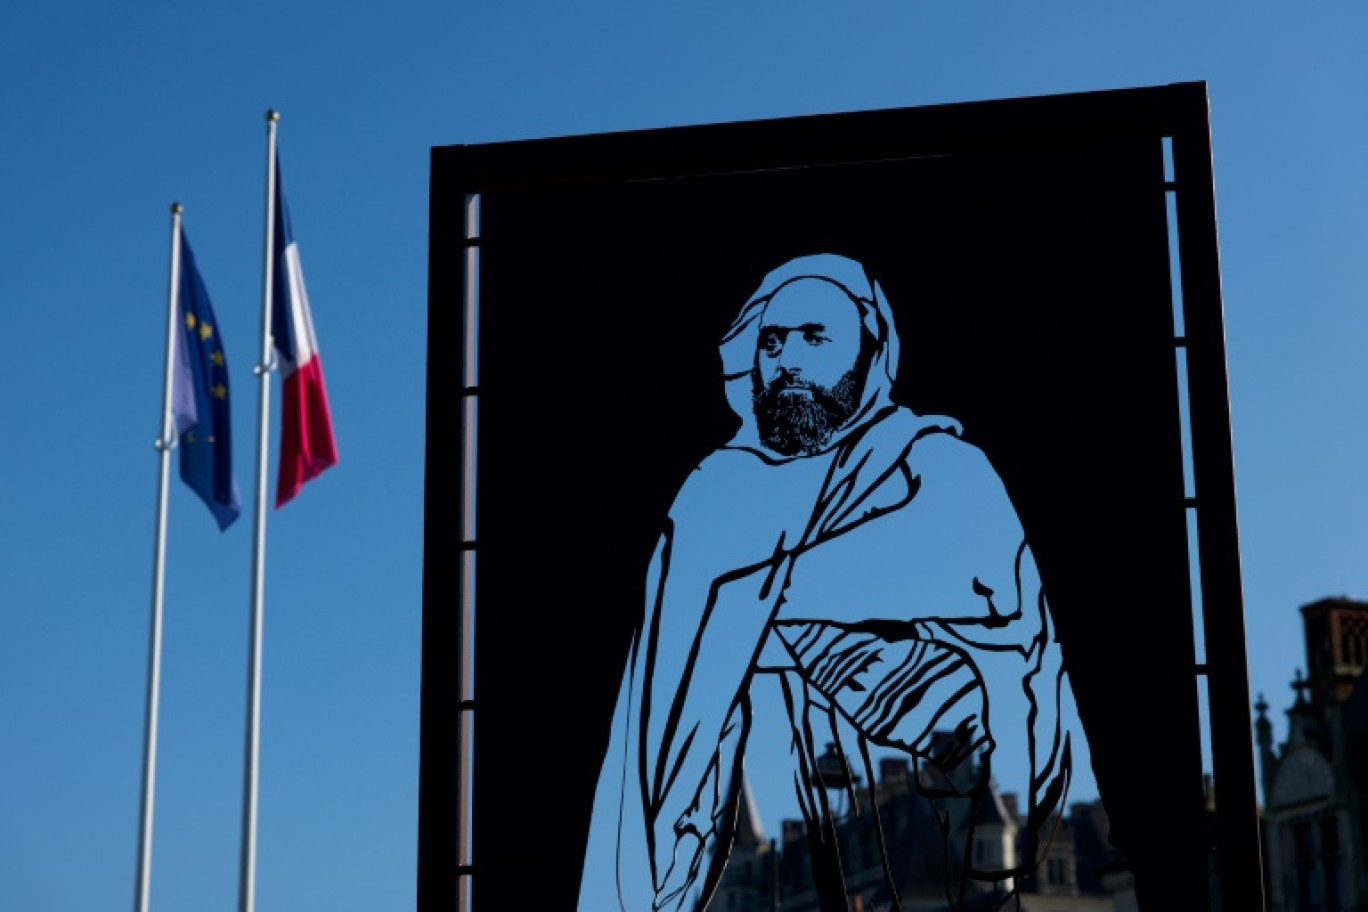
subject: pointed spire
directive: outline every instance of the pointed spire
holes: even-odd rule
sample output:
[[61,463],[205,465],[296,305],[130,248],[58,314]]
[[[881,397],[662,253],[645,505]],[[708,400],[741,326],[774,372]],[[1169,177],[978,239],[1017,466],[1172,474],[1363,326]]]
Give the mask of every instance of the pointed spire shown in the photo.
[[1301,669],[1297,668],[1294,674],[1294,680],[1291,686],[1294,690],[1295,696],[1294,707],[1288,712],[1295,712],[1299,710],[1305,710],[1309,705],[1306,699],[1306,694],[1309,684]]
[[1260,693],[1254,706],[1256,713],[1255,723],[1256,741],[1261,749],[1271,749],[1273,742],[1272,724],[1267,716],[1269,706],[1265,699],[1264,695]]
[[760,816],[747,776],[743,769],[739,799],[734,844],[738,847],[757,848],[768,844],[764,834]]
[[1260,763],[1261,779],[1265,804],[1270,800],[1277,766],[1277,757],[1274,747],[1273,726],[1267,715],[1269,706],[1264,696],[1261,692],[1254,707],[1256,714],[1255,725],[1256,741]]

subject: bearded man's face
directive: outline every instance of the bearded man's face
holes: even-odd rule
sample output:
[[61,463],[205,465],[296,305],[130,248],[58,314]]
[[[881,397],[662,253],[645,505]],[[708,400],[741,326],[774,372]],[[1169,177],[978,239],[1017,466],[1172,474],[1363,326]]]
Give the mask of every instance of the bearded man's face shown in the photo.
[[843,375],[834,388],[828,388],[805,380],[801,386],[790,385],[779,379],[754,395],[754,409],[762,445],[785,456],[809,455],[819,452],[826,446],[834,432],[853,414],[858,404],[864,381],[852,370]]
[[839,286],[823,279],[805,278],[780,288],[766,307],[758,336],[755,375],[754,410],[761,442],[766,447],[785,456],[810,455],[821,451],[860,404],[873,347],[866,344],[857,306]]

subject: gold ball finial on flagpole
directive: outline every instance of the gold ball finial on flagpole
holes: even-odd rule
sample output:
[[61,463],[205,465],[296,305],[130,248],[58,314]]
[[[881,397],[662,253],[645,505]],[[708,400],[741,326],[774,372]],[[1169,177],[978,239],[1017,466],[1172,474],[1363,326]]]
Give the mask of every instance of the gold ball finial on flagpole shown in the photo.
[[265,117],[268,122],[277,122],[281,116],[277,110],[272,108],[267,110]]
[[183,206],[178,202],[173,202],[171,205],[170,210],[173,215],[179,215],[183,213]]

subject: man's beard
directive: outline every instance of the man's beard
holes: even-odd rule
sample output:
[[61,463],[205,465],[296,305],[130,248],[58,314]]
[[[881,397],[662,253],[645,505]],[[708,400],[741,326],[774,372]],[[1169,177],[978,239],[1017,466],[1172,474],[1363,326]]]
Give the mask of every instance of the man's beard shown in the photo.
[[863,378],[852,370],[845,373],[833,387],[828,388],[809,381],[795,381],[783,372],[767,387],[757,386],[753,396],[754,412],[761,442],[766,447],[785,456],[811,455],[821,451],[833,435],[856,411],[863,388]]

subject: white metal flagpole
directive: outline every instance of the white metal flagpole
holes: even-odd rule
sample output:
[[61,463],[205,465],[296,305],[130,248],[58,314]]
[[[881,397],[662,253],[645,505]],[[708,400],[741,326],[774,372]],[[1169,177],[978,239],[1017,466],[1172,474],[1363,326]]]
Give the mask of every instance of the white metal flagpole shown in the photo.
[[171,451],[176,444],[171,402],[172,396],[175,344],[177,329],[176,315],[179,284],[179,256],[182,206],[174,203],[171,208],[172,219],[170,267],[166,329],[164,376],[160,435],[154,443],[159,461],[153,570],[153,585],[148,678],[146,702],[141,801],[135,895],[135,912],[148,912],[158,725],[167,509]]
[[270,391],[270,378],[276,367],[271,329],[274,266],[275,184],[276,133],[279,114],[274,109],[266,113],[267,131],[266,207],[261,345],[261,360],[254,370],[259,382],[259,411],[251,590],[251,609],[243,819],[239,899],[239,912],[253,912],[254,904],[259,756],[261,661],[264,590],[264,566]]

